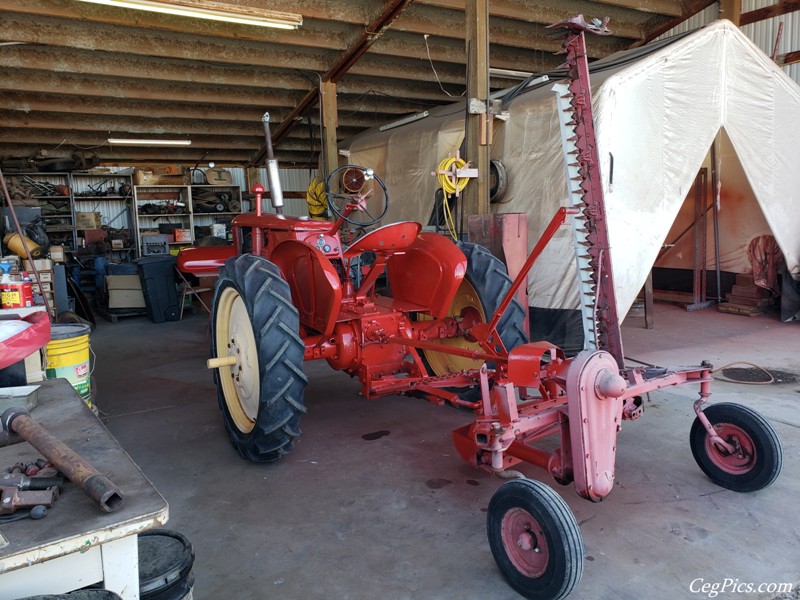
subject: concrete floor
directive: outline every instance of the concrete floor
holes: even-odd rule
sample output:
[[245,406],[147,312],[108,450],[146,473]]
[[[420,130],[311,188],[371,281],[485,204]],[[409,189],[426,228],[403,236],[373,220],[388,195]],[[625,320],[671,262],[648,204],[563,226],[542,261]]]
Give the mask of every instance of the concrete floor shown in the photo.
[[[210,374],[203,366],[208,352],[207,315],[200,313],[175,323],[153,324],[142,317],[100,324],[92,335],[97,401],[107,426],[170,503],[170,527],[189,536],[196,550],[194,598],[281,599],[512,599],[520,597],[505,584],[491,556],[485,533],[486,506],[501,480],[463,464],[449,441],[451,430],[470,421],[470,413],[399,396],[369,402],[358,396],[359,383],[321,363],[306,364],[310,380],[305,396],[309,411],[302,424],[304,434],[294,452],[277,464],[255,465],[241,460],[228,443]],[[569,600],[709,598],[689,589],[693,580],[720,584],[727,578],[755,584],[800,581],[799,463],[800,384],[746,385],[716,382],[712,401],[729,400],[749,404],[771,420],[783,441],[785,463],[781,477],[769,489],[743,495],[716,487],[695,465],[688,442],[695,388],[689,386],[652,393],[642,420],[626,423],[619,440],[616,490],[601,504],[591,504],[531,466],[520,470],[558,488],[581,524],[587,558],[582,582]],[[659,303],[655,330],[643,330],[641,319],[630,319],[623,329],[626,355],[660,365],[699,363],[704,358],[719,366],[744,359],[772,369],[800,372],[800,323],[781,324],[774,316],[749,318],[707,310],[693,313]],[[775,594],[719,594],[718,598],[772,598]],[[362,437],[380,430],[389,434],[370,441]]]

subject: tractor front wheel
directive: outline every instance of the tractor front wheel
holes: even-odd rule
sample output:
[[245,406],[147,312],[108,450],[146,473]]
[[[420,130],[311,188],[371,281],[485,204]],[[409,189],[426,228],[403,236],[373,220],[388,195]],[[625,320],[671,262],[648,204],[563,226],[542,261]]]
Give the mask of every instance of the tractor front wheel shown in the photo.
[[775,481],[781,471],[783,459],[781,443],[773,427],[760,414],[746,406],[729,403],[709,405],[704,412],[719,437],[735,448],[732,453],[715,445],[700,420],[696,418],[691,428],[690,443],[693,455],[701,470],[717,485],[738,492],[750,492],[765,488]]
[[270,462],[291,451],[295,439],[300,435],[299,420],[306,409],[302,401],[307,379],[303,371],[304,342],[299,336],[299,318],[297,309],[293,306],[288,285],[275,265],[260,256],[245,254],[228,259],[220,272],[212,307],[212,357],[230,360],[234,364],[214,370],[220,407],[224,414],[225,426],[234,447],[242,457],[254,462]]
[[564,500],[548,486],[535,480],[519,479],[503,484],[491,499],[488,509],[487,530],[490,547],[496,563],[511,587],[526,598],[541,600],[558,600],[566,597],[579,583],[582,575],[584,562],[584,547],[578,523]]

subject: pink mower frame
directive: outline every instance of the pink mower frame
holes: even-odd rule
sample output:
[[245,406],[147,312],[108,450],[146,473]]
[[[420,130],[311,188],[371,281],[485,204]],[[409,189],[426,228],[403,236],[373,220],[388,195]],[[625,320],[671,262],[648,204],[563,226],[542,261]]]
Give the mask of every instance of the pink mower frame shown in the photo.
[[[477,324],[469,330],[484,352],[452,348],[432,342],[415,341],[404,338],[390,340],[421,349],[460,354],[467,357],[492,361],[497,365],[495,369],[481,368],[479,374],[481,397],[475,422],[453,431],[454,442],[460,456],[469,463],[493,471],[502,471],[522,461],[541,467],[561,483],[574,482],[579,495],[593,501],[601,501],[613,488],[617,436],[623,420],[635,420],[643,414],[643,394],[666,387],[690,383],[700,385],[700,397],[694,404],[694,410],[713,443],[721,452],[734,453],[737,449],[718,435],[701,409],[710,396],[711,364],[661,369],[633,368],[619,369],[616,360],[604,350],[585,350],[572,359],[566,359],[562,350],[547,342],[528,343],[506,352],[497,333],[497,326],[538,257],[569,214],[575,214],[576,210],[561,207],[550,222],[488,324]],[[559,433],[560,448],[550,452],[533,447],[532,442]],[[417,391],[424,391],[424,384],[418,384]],[[539,392],[536,397],[528,392],[533,389]]]
[[[560,208],[550,223],[488,324],[475,324],[469,333],[484,351],[473,356],[491,360],[496,366],[491,370],[485,363],[477,373],[481,392],[475,421],[452,432],[457,453],[470,464],[500,474],[522,461],[541,467],[562,484],[574,483],[578,495],[594,502],[602,501],[614,488],[617,439],[623,420],[635,420],[644,413],[643,395],[668,386],[699,384],[699,397],[694,403],[695,420],[690,435],[691,450],[699,466],[714,483],[740,493],[765,488],[777,479],[782,465],[782,450],[779,438],[769,423],[749,407],[723,403],[704,408],[711,394],[712,366],[705,362],[697,366],[666,368],[620,367],[621,359],[604,350],[584,350],[572,359],[566,359],[563,350],[547,342],[527,343],[505,352],[495,328],[540,253],[573,209]],[[494,559],[509,584],[526,598],[537,600],[562,600],[580,583],[585,552],[579,525],[563,499],[547,486],[535,480],[521,478],[505,483],[494,493],[487,512],[487,534]],[[557,435],[560,443],[551,452],[535,445],[538,440]],[[436,343],[408,344],[438,350]],[[512,471],[507,475],[523,477]]]

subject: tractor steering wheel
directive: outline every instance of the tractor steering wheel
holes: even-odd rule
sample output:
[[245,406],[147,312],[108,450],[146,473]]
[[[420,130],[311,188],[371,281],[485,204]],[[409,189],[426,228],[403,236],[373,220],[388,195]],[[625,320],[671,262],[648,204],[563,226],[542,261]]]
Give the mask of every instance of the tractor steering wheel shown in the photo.
[[345,165],[331,172],[325,182],[328,205],[336,216],[357,227],[364,228],[379,222],[387,213],[389,200],[387,190],[383,181],[374,173],[372,169],[354,165]]

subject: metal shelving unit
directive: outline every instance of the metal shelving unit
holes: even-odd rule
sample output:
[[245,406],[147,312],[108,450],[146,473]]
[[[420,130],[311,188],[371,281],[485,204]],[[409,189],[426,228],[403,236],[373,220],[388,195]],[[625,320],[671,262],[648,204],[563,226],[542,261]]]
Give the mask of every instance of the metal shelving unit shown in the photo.
[[89,172],[77,172],[72,174],[72,190],[75,208],[75,212],[100,212],[101,226],[116,229],[126,229],[132,233],[133,221],[130,212],[130,205],[133,191],[131,174],[124,174]]
[[[126,207],[130,198],[131,176],[111,173],[84,172],[60,173],[38,173],[9,173],[8,182],[13,195],[15,189],[28,190],[30,198],[36,201],[46,225],[51,244],[62,245],[71,250],[78,250],[78,230],[75,212],[101,212],[101,225],[108,225],[120,228],[131,228],[131,223]],[[123,215],[125,220],[118,220]]]
[[133,209],[138,255],[142,255],[142,236],[150,234],[163,234],[165,224],[174,225],[178,229],[186,229],[190,230],[189,241],[174,241],[168,243],[172,246],[185,246],[193,244],[201,237],[197,235],[197,228],[202,228],[221,223],[228,223],[242,211],[241,189],[235,185],[140,185],[133,188]]

